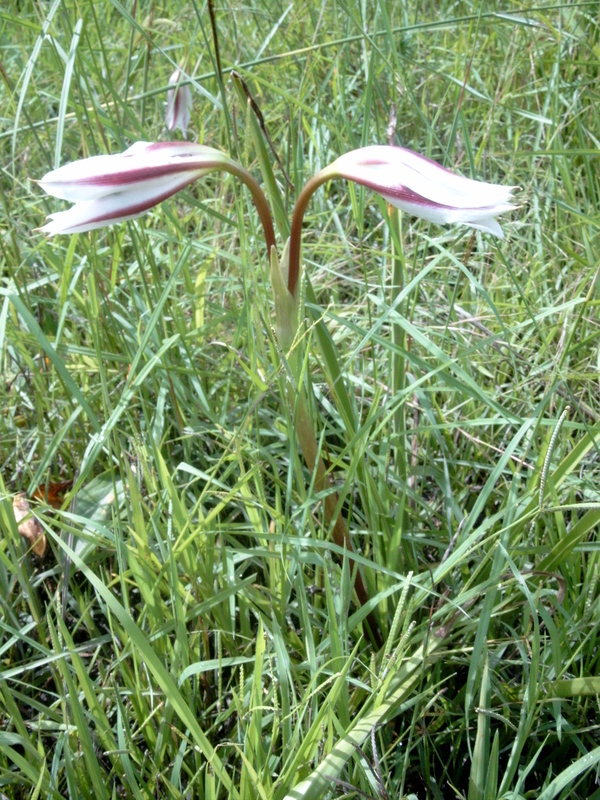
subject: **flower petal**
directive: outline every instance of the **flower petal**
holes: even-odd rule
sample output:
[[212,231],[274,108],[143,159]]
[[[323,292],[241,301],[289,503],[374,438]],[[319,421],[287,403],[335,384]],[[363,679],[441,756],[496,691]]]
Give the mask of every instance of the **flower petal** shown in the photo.
[[502,238],[503,234],[494,217],[514,208],[510,201],[514,188],[472,180],[458,175],[427,158],[404,148],[384,146],[370,146],[346,153],[323,171],[332,177],[339,176],[368,187],[379,193],[393,205],[423,219],[442,224],[462,223],[486,231]]
[[72,202],[88,201],[118,192],[135,189],[144,193],[168,183],[168,178],[176,173],[192,172],[196,178],[230,160],[226,155],[215,149],[201,145],[184,142],[172,142],[156,143],[138,142],[121,154],[96,156],[72,162],[46,174],[39,183],[48,194]]
[[147,184],[142,192],[138,187],[129,191],[117,192],[92,199],[78,202],[68,210],[50,215],[46,224],[38,230],[49,234],[85,232],[138,217],[174,194],[204,174],[205,170],[197,170],[178,173],[152,185]]

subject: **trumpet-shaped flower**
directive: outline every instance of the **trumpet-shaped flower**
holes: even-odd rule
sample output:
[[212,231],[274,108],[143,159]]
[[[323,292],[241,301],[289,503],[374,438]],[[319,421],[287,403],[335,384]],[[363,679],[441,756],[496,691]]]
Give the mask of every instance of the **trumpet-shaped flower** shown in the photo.
[[75,203],[69,210],[49,215],[49,221],[40,230],[49,234],[84,232],[136,218],[200,177],[216,170],[224,170],[235,173],[244,180],[251,177],[228,156],[217,150],[203,145],[180,142],[151,143],[138,142],[121,154],[96,156],[69,163],[45,175],[39,183],[48,194]]
[[187,129],[191,118],[192,98],[190,87],[186,84],[180,85],[181,75],[180,69],[176,69],[172,74],[168,82],[171,87],[167,93],[167,104],[165,121],[167,129],[171,132],[180,127],[184,139],[187,138]]
[[317,188],[331,179],[342,178],[372,189],[394,206],[422,219],[442,224],[464,224],[503,238],[503,233],[495,217],[514,208],[511,202],[512,191],[516,188],[482,182],[462,177],[431,160],[408,149],[392,146],[370,146],[345,153],[311,179],[304,187],[295,206],[290,235],[288,289],[295,296],[300,269],[300,238],[304,214],[310,198]]
[[373,189],[394,206],[413,215],[432,222],[444,224],[461,223],[503,238],[503,233],[495,217],[514,208],[510,201],[513,187],[482,182],[460,176],[425,157],[405,148],[389,146],[370,146],[345,153],[320,174],[329,178],[341,177]]

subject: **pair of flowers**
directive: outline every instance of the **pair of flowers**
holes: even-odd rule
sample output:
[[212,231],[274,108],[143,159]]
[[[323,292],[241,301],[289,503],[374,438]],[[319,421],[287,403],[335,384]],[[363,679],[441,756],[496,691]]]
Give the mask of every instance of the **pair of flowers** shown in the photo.
[[[249,186],[261,217],[269,250],[275,241],[268,206],[260,188],[251,175],[225,153],[203,145],[185,142],[137,143],[121,154],[95,156],[67,164],[45,175],[39,183],[47,193],[75,204],[68,210],[50,215],[49,220],[41,230],[49,234],[84,232],[126,220],[134,219],[204,175],[221,170],[233,173]],[[423,156],[401,147],[385,146],[370,146],[347,152],[323,170],[306,185],[299,198],[292,223],[292,239],[299,238],[303,213],[310,195],[321,185],[331,179],[342,178],[374,190],[395,207],[428,221],[443,224],[463,224],[504,238],[496,216],[513,209],[511,194],[514,188],[464,178]],[[188,121],[180,115],[189,113],[189,87],[178,86],[168,101],[167,125]],[[299,242],[290,241],[290,248],[299,260]],[[176,83],[180,78],[175,72],[171,80]],[[296,282],[288,287],[293,295]],[[179,112],[176,107],[177,97],[180,101]]]
[[[71,209],[51,215],[42,230],[50,234],[83,232],[137,217],[199,178],[234,163],[226,154],[207,146],[184,142],[147,143],[137,142],[122,154],[96,156],[70,163],[45,175],[39,183],[48,194],[75,203]],[[346,153],[318,174],[325,179],[343,178],[373,189],[393,205],[417,217],[440,224],[461,223],[503,237],[502,231],[495,217],[513,208],[510,202],[513,187],[481,182],[459,176],[425,157],[404,148],[385,146],[370,146]]]
[[[299,370],[298,350],[291,347],[297,336],[298,284],[300,269],[300,240],[304,213],[311,196],[318,187],[333,178],[342,178],[372,189],[393,205],[415,216],[437,223],[462,223],[500,237],[504,235],[495,217],[515,207],[510,203],[512,188],[464,178],[407,149],[388,146],[371,146],[347,152],[307,182],[300,193],[294,208],[288,245],[283,250],[281,264],[278,259],[271,213],[262,189],[250,173],[224,153],[206,146],[184,142],[137,142],[122,154],[97,156],[70,163],[45,175],[39,183],[48,194],[75,203],[69,210],[52,214],[42,230],[49,234],[84,232],[137,217],[199,178],[215,171],[228,171],[245,183],[250,191],[263,226],[270,261],[277,331],[280,344],[289,357],[288,368]],[[289,395],[297,435],[309,468],[315,475],[316,492],[332,489],[312,427],[301,383],[297,383],[295,391]],[[335,494],[328,490],[325,494],[325,513],[329,524],[335,522],[332,535],[337,545],[352,554],[352,544],[345,526],[336,519],[338,502]],[[362,605],[369,598],[358,571],[355,586]],[[167,128],[185,120],[173,105],[171,118],[167,116]],[[185,95],[172,95],[173,103],[178,98],[190,110]],[[375,640],[377,628],[374,622],[371,626]]]

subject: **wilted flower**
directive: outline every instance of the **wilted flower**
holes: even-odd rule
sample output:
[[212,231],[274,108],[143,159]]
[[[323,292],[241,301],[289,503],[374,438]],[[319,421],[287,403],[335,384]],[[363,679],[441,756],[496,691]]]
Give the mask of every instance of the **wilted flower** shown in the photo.
[[180,70],[176,69],[172,74],[168,82],[171,87],[167,92],[166,125],[167,129],[171,132],[180,127],[184,139],[187,138],[187,128],[191,119],[192,97],[190,87],[186,84],[181,85],[180,82],[182,75]]
[[461,223],[503,238],[503,233],[495,217],[514,208],[510,201],[514,187],[510,187],[482,182],[460,176],[425,157],[405,148],[388,146],[370,146],[346,153],[322,171],[321,175],[330,178],[341,177],[371,188],[397,208],[428,221],[443,224],[454,224]]
[[96,156],[69,163],[45,175],[39,183],[48,194],[76,203],[72,208],[49,216],[49,222],[39,230],[50,234],[83,232],[138,217],[198,178],[211,172],[235,164],[228,156],[217,150],[203,145],[180,142],[148,143],[138,141],[122,154]]

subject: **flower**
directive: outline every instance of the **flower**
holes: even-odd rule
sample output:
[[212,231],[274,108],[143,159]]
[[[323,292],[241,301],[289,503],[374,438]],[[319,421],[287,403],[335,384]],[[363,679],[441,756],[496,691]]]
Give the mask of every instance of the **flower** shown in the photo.
[[300,272],[300,243],[304,214],[311,196],[322,185],[331,179],[343,178],[373,189],[394,206],[420,218],[442,224],[465,224],[504,239],[502,230],[495,217],[514,208],[511,202],[512,191],[516,188],[481,182],[462,177],[431,160],[410,150],[400,147],[375,145],[353,150],[343,155],[308,181],[298,197],[293,214],[290,233],[288,276],[288,290],[295,298]]
[[482,182],[460,176],[426,157],[404,148],[392,146],[368,146],[344,154],[320,173],[321,179],[341,177],[373,189],[394,206],[413,215],[438,224],[463,224],[492,234],[500,238],[504,238],[503,232],[495,217],[514,208],[510,201],[512,191],[517,188]]
[[70,209],[50,215],[46,224],[40,230],[49,234],[84,232],[138,217],[200,177],[219,169],[236,172],[237,165],[227,155],[211,147],[183,142],[165,142],[159,143],[137,142],[122,154],[96,156],[72,162],[46,174],[39,183],[48,194],[75,203]]
[[189,85],[179,85],[182,75],[180,70],[176,69],[172,74],[169,80],[169,85],[175,88],[170,88],[167,93],[166,124],[167,129],[171,132],[180,127],[184,139],[187,138],[187,128],[191,119],[192,97]]

